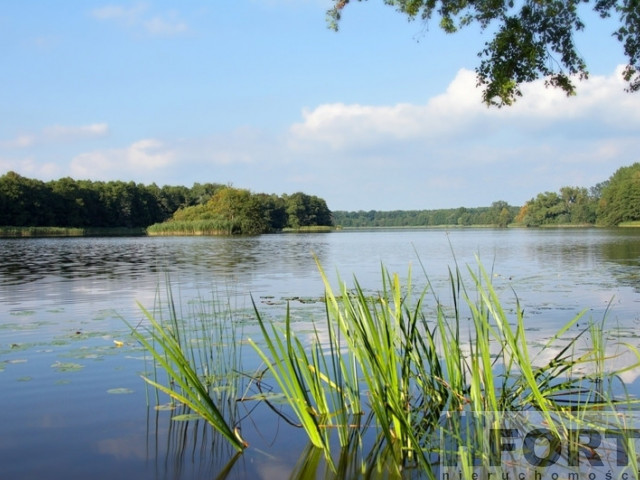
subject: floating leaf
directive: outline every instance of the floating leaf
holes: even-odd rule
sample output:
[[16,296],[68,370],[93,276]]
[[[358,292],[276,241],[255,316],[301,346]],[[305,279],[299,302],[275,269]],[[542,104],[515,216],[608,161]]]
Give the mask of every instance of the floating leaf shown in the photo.
[[239,400],[246,401],[267,401],[273,404],[285,404],[288,402],[287,398],[284,393],[268,392],[264,392],[251,396],[243,397]]
[[60,362],[58,361],[51,365],[51,367],[61,372],[70,372],[77,371],[81,370],[84,366],[80,364],[70,362],[66,363]]
[[108,395],[109,394],[130,394],[134,392],[134,390],[127,388],[114,388],[107,390]]
[[171,411],[175,409],[177,407],[176,404],[168,403],[169,404],[158,405],[153,408],[158,411]]

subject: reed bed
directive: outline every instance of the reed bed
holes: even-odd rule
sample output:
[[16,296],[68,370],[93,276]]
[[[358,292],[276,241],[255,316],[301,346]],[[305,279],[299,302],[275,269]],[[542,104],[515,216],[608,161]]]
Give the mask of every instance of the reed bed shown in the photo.
[[0,237],[9,238],[38,237],[77,237],[100,236],[140,236],[145,234],[145,230],[141,228],[114,227],[108,228],[93,227],[89,228],[76,227],[22,227],[0,226]]
[[[582,312],[566,322],[546,342],[533,349],[526,339],[524,312],[515,296],[515,308],[505,309],[491,281],[492,275],[479,263],[463,272],[457,266],[449,272],[451,306],[442,302],[427,280],[426,286],[415,290],[410,270],[405,283],[382,267],[382,290],[376,295],[367,294],[355,278],[351,287],[339,279],[339,286],[335,291],[321,265],[317,265],[325,286],[325,318],[317,321],[311,343],[297,337],[288,307],[282,326],[264,318],[254,303],[255,315],[261,337],[247,340],[266,367],[258,382],[271,384],[275,392],[285,397],[288,408],[309,439],[309,448],[295,471],[302,475],[319,468],[321,458],[335,476],[343,472],[366,477],[377,473],[401,478],[412,472],[428,478],[438,478],[443,460],[451,456],[468,457],[468,462],[492,462],[496,439],[486,438],[487,429],[499,430],[506,414],[533,413],[560,438],[571,437],[565,419],[573,424],[588,425],[587,414],[594,411],[613,411],[636,406],[631,396],[614,393],[620,374],[640,366],[640,355],[632,346],[628,346],[636,361],[617,369],[609,369],[603,323],[588,322],[588,327],[577,328],[586,313]],[[171,378],[169,387],[147,378],[147,382],[186,405],[212,425],[238,452],[246,447],[237,430],[230,406],[231,397],[212,396],[238,368],[238,361],[222,367],[183,342],[176,320],[165,325],[145,311],[149,326],[147,336],[137,329],[134,334]],[[210,319],[202,323],[202,332],[211,337],[214,323]],[[473,475],[467,466],[461,470],[462,477]],[[358,459],[355,464],[345,464],[347,457]],[[589,336],[589,348],[583,348]]]
[[171,221],[152,225],[147,228],[147,235],[152,236],[169,236],[184,235],[188,236],[211,235],[225,235],[229,234],[231,227],[229,223],[222,220],[211,219],[213,220],[181,221]]

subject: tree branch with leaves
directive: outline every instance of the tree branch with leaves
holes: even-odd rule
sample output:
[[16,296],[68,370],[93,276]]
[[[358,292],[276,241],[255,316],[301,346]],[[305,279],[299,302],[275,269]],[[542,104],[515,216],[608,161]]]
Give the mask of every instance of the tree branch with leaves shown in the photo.
[[[480,62],[476,69],[478,83],[483,89],[483,100],[486,104],[500,107],[513,104],[522,94],[520,86],[524,83],[543,78],[547,86],[559,88],[568,95],[576,95],[576,81],[587,79],[589,74],[587,64],[579,53],[574,40],[575,33],[585,30],[585,25],[580,15],[580,7],[591,5],[593,9],[602,19],[617,16],[620,25],[612,34],[622,45],[628,63],[623,72],[623,78],[628,84],[627,91],[634,92],[640,90],[640,0],[408,0],[382,0],[412,20],[419,19],[426,23],[437,17],[440,27],[446,32],[452,34],[471,24],[479,24],[483,31],[491,30],[492,36],[478,53]],[[334,5],[327,13],[328,26],[337,32],[342,15],[350,0],[334,0]]]

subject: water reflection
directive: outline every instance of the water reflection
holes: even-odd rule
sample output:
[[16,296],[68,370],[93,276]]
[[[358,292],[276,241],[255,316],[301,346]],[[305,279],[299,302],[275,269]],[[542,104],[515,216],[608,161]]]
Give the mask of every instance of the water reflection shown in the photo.
[[319,235],[298,236],[292,235],[237,238],[145,238],[137,237],[126,239],[101,238],[47,239],[0,239],[0,285],[13,285],[35,282],[52,276],[57,279],[96,278],[111,279],[124,277],[135,278],[151,273],[164,272],[176,274],[207,274],[225,277],[252,274],[304,271],[307,266],[313,265],[312,252],[322,261],[327,249],[327,243],[321,240],[327,236]]

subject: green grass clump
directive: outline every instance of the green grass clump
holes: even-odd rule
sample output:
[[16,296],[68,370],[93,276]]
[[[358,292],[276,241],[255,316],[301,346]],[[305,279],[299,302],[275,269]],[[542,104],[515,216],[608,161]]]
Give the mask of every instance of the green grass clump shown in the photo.
[[78,237],[101,236],[140,236],[145,234],[144,229],[140,228],[114,227],[103,228],[97,227],[84,228],[80,227],[22,227],[0,226],[0,237],[11,238],[34,237]]
[[[221,318],[220,312],[207,312],[202,309],[190,325],[186,325],[179,317],[169,292],[169,320],[164,322],[159,320],[141,305],[139,305],[148,323],[146,327],[134,327],[130,325],[133,335],[146,350],[151,353],[156,366],[162,367],[168,377],[168,386],[162,384],[158,381],[147,376],[142,376],[146,382],[192,410],[195,414],[206,421],[239,452],[248,446],[238,432],[235,418],[237,385],[239,367],[237,363],[235,330],[227,330],[221,322],[209,323],[212,318]],[[191,415],[174,417],[174,420],[190,420]]]
[[[640,367],[640,352],[628,345],[636,361],[617,370],[607,371],[608,358],[603,324],[593,324],[578,330],[584,311],[560,327],[550,339],[533,347],[526,338],[524,312],[516,296],[515,305],[506,310],[491,280],[491,276],[479,261],[476,269],[468,267],[465,275],[457,267],[449,273],[451,305],[443,303],[427,279],[426,286],[416,290],[410,270],[405,283],[382,267],[382,289],[375,295],[367,294],[355,278],[352,287],[341,281],[335,290],[318,262],[318,268],[325,287],[325,318],[314,323],[311,343],[297,338],[288,307],[282,326],[264,319],[254,303],[260,338],[247,340],[267,368],[255,382],[275,384],[270,395],[280,395],[311,443],[295,471],[300,475],[319,470],[322,458],[332,474],[369,475],[377,471],[396,478],[415,471],[429,478],[437,478],[437,463],[448,455],[461,455],[490,461],[494,453],[484,433],[494,427],[498,430],[507,414],[535,412],[546,426],[563,438],[570,438],[570,429],[558,417],[558,411],[573,424],[587,425],[587,413],[630,407],[630,397],[617,398],[612,389],[620,373]],[[184,340],[178,323],[161,324],[146,311],[152,342],[136,331],[137,337],[169,375],[173,388],[145,379],[207,420],[239,451],[245,446],[235,432],[233,419],[222,410],[210,387],[239,366],[222,368]],[[202,334],[211,339],[216,327],[210,319],[201,323]],[[449,446],[437,441],[444,434],[453,441]],[[207,383],[214,368],[223,373]],[[268,395],[252,398],[268,402]],[[336,438],[340,453],[336,458]]]
[[189,236],[212,235],[227,235],[229,231],[229,225],[224,221],[212,219],[214,220],[180,221],[169,221],[152,225],[147,228],[147,234],[150,236],[167,236],[184,235]]
[[[605,356],[601,329],[590,325],[568,339],[568,331],[577,325],[584,312],[570,320],[533,353],[525,335],[524,313],[517,300],[513,313],[506,312],[491,281],[491,276],[479,263],[477,271],[467,269],[473,288],[468,291],[458,268],[449,275],[454,308],[442,304],[429,285],[414,294],[410,271],[406,285],[402,285],[398,276],[382,269],[382,290],[376,298],[365,293],[356,278],[352,289],[343,282],[335,293],[324,271],[318,264],[326,288],[327,336],[305,348],[292,331],[288,314],[283,329],[266,325],[257,312],[267,349],[263,349],[257,341],[252,343],[288,400],[313,445],[323,450],[328,461],[332,462],[328,431],[337,430],[343,448],[351,428],[357,428],[354,416],[370,414],[376,434],[376,468],[398,474],[407,469],[417,469],[433,477],[433,458],[444,454],[434,440],[442,430],[441,419],[450,418],[448,434],[477,454],[488,458],[491,453],[481,439],[468,432],[484,433],[488,425],[465,426],[455,423],[455,414],[463,412],[511,412],[538,411],[547,424],[554,426],[553,412],[570,410],[577,419],[583,411],[614,407],[614,395],[605,385],[625,370],[639,367],[639,362],[614,372],[604,373]],[[578,343],[587,333],[593,338],[593,346],[577,355]],[[480,420],[498,423],[501,418],[493,414]],[[425,315],[430,298],[432,315]],[[547,359],[538,364],[535,357]]]

